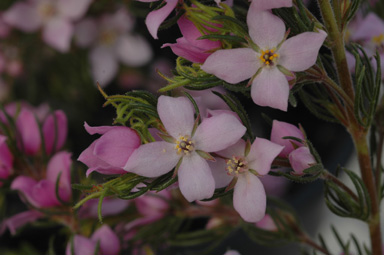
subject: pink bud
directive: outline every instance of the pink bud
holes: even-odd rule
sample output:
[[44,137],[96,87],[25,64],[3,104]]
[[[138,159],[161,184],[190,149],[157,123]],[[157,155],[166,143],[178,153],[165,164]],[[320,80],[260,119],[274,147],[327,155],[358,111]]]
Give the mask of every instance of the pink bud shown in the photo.
[[285,122],[282,122],[275,120],[273,122],[271,134],[271,141],[280,145],[285,146],[281,153],[278,155],[281,157],[288,157],[289,154],[295,149],[293,145],[291,144],[293,143],[298,147],[303,146],[302,144],[294,140],[288,139],[283,139],[283,137],[285,137],[289,136],[298,138],[302,140],[304,140],[305,139],[303,134],[300,129],[293,125]]
[[[0,135],[0,179],[6,179],[12,173],[13,163],[13,156],[10,151],[7,145],[6,140],[8,138],[4,137],[6,136]],[[0,182],[0,187],[1,185],[1,180]]]
[[64,112],[59,110],[48,116],[44,123],[43,127],[43,131],[45,146],[47,154],[51,154],[53,152],[57,151],[64,145],[67,135],[67,118]]
[[256,226],[259,228],[270,231],[276,231],[277,229],[276,225],[271,216],[267,214],[259,221],[260,222],[255,223],[255,227]]
[[308,147],[301,147],[297,149],[290,153],[289,158],[290,163],[293,169],[297,175],[304,175],[303,171],[308,168],[315,164],[316,164],[316,162],[310,151]]

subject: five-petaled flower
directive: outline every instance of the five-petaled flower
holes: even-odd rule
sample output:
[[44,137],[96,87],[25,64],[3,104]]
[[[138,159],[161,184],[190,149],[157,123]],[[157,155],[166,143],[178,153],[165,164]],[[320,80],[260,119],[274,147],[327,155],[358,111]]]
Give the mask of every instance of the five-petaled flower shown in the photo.
[[163,124],[169,136],[168,141],[163,141],[153,142],[142,145],[134,151],[128,160],[124,168],[127,171],[148,177],[157,177],[167,173],[176,166],[180,189],[185,198],[189,201],[200,200],[212,197],[215,187],[215,182],[206,159],[201,156],[208,153],[222,150],[236,143],[244,134],[246,129],[237,118],[230,114],[226,113],[219,114],[209,118],[205,118],[201,123],[194,131],[195,123],[193,104],[186,98],[182,97],[176,98],[165,96],[160,96],[158,103],[158,113]]
[[248,48],[242,48],[219,50],[210,55],[201,67],[206,72],[212,74],[229,83],[235,84],[250,78],[252,83],[251,94],[253,101],[257,104],[263,106],[267,106],[285,111],[287,110],[289,93],[290,88],[286,75],[288,71],[293,72],[303,71],[315,64],[319,50],[323,43],[327,35],[324,31],[314,32],[305,32],[285,40],[286,34],[285,26],[283,20],[273,14],[269,11],[260,11],[256,8],[250,8],[247,17],[247,22],[249,29],[249,34],[255,46]]

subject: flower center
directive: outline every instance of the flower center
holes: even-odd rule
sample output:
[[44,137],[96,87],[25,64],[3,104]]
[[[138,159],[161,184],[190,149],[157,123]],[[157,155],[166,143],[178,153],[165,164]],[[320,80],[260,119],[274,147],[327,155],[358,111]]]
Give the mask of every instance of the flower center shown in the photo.
[[194,141],[192,140],[190,140],[189,136],[180,136],[178,140],[176,142],[175,149],[175,151],[176,149],[178,154],[187,155],[191,152],[194,151]]
[[384,52],[384,34],[380,34],[380,35],[372,37],[372,40],[375,45],[377,48],[379,52]]
[[241,173],[243,173],[248,170],[248,163],[245,159],[244,157],[233,156],[232,158],[226,161],[227,165],[226,169],[228,175],[237,176]]
[[55,4],[50,3],[49,1],[44,1],[46,2],[41,3],[39,7],[38,8],[40,14],[43,18],[45,20],[50,19],[52,17],[56,15],[57,11]]
[[275,49],[268,49],[266,50],[261,52],[260,59],[266,67],[267,66],[275,66],[277,64],[277,60],[279,56],[279,54],[275,52]]
[[102,30],[99,36],[99,40],[101,44],[106,45],[108,46],[113,44],[116,41],[117,37],[117,33],[115,31],[107,29],[103,29],[105,30]]

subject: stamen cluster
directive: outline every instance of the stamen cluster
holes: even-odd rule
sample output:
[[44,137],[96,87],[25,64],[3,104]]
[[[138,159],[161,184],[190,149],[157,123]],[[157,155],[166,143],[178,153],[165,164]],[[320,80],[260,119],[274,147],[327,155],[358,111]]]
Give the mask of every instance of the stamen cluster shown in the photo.
[[269,66],[273,66],[277,63],[273,62],[279,57],[279,54],[275,53],[275,50],[273,49],[269,49],[271,50],[266,50],[261,52],[260,59],[265,65]]
[[248,170],[248,165],[247,167],[248,162],[242,157],[237,156],[233,156],[232,159],[230,159],[226,161],[227,165],[226,169],[228,175],[237,176],[241,173],[246,172],[244,171]]
[[178,140],[176,142],[175,149],[176,149],[178,154],[184,153],[182,154],[187,155],[194,150],[194,141],[192,140],[190,140],[189,136],[180,136]]

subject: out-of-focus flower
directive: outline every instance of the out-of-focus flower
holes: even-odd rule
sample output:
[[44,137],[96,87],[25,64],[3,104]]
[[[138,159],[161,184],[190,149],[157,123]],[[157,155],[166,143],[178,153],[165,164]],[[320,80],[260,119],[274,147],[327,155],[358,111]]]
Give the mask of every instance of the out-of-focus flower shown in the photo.
[[237,251],[233,250],[229,250],[223,255],[242,255]]
[[[257,222],[264,217],[266,208],[266,195],[263,185],[257,176],[261,176],[265,175],[270,171],[272,162],[279,154],[283,150],[283,146],[281,146],[265,139],[257,137],[251,146],[249,152],[246,152],[246,142],[242,139],[234,145],[224,150],[216,153],[227,158],[226,165],[227,174],[233,177],[236,183],[234,187],[233,202],[235,209],[246,222]],[[225,168],[221,171],[225,173]]]
[[0,45],[0,74],[6,74],[12,77],[17,77],[21,75],[23,71],[23,65],[20,57],[20,53],[18,48],[8,44],[3,43],[1,44]]
[[11,217],[4,220],[0,225],[0,235],[3,234],[6,229],[9,229],[10,233],[15,236],[17,229],[18,229],[28,223],[34,222],[35,221],[43,216],[43,213],[33,210],[29,210],[27,211],[16,214]]
[[2,186],[2,182],[1,179],[6,179],[12,174],[13,170],[13,161],[14,157],[10,151],[6,142],[7,138],[6,136],[0,135],[0,186]]
[[122,126],[109,126],[91,127],[85,122],[85,128],[89,134],[100,134],[102,136],[94,141],[90,146],[81,153],[78,159],[89,167],[87,171],[87,176],[94,171],[104,174],[122,174],[126,173],[123,168],[128,159],[136,148],[140,147],[141,141],[139,135],[133,129]]
[[193,23],[183,15],[178,21],[178,25],[183,36],[183,37],[177,39],[175,44],[166,43],[161,47],[170,47],[175,54],[188,60],[195,63],[204,63],[208,56],[211,55],[214,50],[221,48],[221,44],[220,41],[213,41],[208,39],[204,39],[200,40],[197,38],[203,36]]
[[270,215],[268,214],[267,214],[258,222],[254,224],[259,228],[270,231],[276,231],[277,229],[277,227],[274,221]]
[[142,36],[133,34],[132,30],[134,25],[134,20],[125,9],[121,9],[112,14],[107,14],[103,16],[98,20],[87,18],[77,24],[75,30],[75,35],[76,43],[81,47],[91,47],[91,51],[89,57],[92,69],[92,75],[95,81],[99,82],[101,86],[106,86],[115,76],[118,70],[118,66],[119,61],[131,67],[138,67],[148,63],[151,59],[153,54],[150,45]]
[[[80,235],[75,235],[73,239],[73,243],[69,242],[66,249],[66,255],[94,255],[99,242],[99,247],[100,255],[115,255],[119,254],[121,248],[120,242],[118,237],[112,230],[108,225],[104,225],[94,232],[90,239]],[[74,253],[71,252],[74,251]]]
[[3,16],[2,12],[1,14],[0,12],[0,38],[5,38],[10,34],[11,28],[7,23],[5,23]]
[[258,105],[263,106],[267,106],[285,111],[287,111],[290,86],[286,77],[287,72],[298,72],[303,71],[315,64],[319,50],[323,43],[327,35],[324,31],[317,32],[305,32],[285,40],[285,26],[283,20],[268,11],[260,11],[254,8],[250,8],[247,17],[247,21],[250,37],[254,43],[258,46],[258,50],[251,48],[240,48],[223,50],[219,50],[210,55],[201,67],[203,70],[220,78],[231,84],[235,84],[250,78],[252,83],[251,94],[253,101]]
[[28,0],[18,2],[11,6],[11,8],[4,13],[4,21],[13,26],[25,32],[35,32],[42,26],[43,39],[48,45],[62,52],[67,52],[70,48],[70,44],[74,29],[73,22],[81,18],[86,12],[92,0],[60,0],[56,1],[46,0]]
[[145,144],[136,149],[128,160],[124,168],[127,171],[148,177],[157,177],[169,172],[178,164],[177,173],[181,192],[188,201],[201,200],[212,196],[215,188],[215,183],[209,166],[206,160],[200,155],[217,151],[227,148],[238,141],[246,131],[245,127],[233,116],[225,113],[209,118],[204,119],[196,129],[194,133],[192,133],[195,121],[192,103],[185,97],[174,98],[165,96],[160,96],[157,109],[161,120],[169,136],[168,142],[166,141],[154,142]]
[[[113,216],[122,213],[129,206],[130,202],[130,200],[126,200],[115,198],[108,198],[108,197],[103,199],[101,213],[103,217]],[[88,201],[80,208],[79,213],[78,212],[79,217],[86,219],[87,218],[98,218],[98,200],[93,199]]]
[[[56,154],[52,157],[47,166],[46,178],[41,180],[36,180],[28,176],[17,176],[11,185],[11,189],[20,191],[22,195],[22,198],[35,207],[42,208],[52,207],[61,205],[60,200],[68,202],[70,200],[72,192],[71,187],[71,181],[70,174],[72,161],[71,160],[71,154],[63,151]],[[58,180],[58,193],[56,196],[56,184]],[[57,196],[58,194],[60,201]]]
[[[157,33],[159,28],[161,24],[169,15],[175,8],[176,7],[179,0],[165,0],[165,5],[161,8],[157,10],[155,10],[149,13],[146,18],[145,22],[149,32],[152,36],[154,39],[158,39]],[[145,2],[154,2],[159,0],[140,0],[138,1]]]

